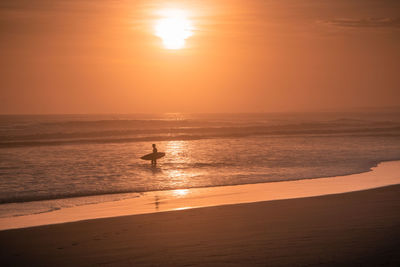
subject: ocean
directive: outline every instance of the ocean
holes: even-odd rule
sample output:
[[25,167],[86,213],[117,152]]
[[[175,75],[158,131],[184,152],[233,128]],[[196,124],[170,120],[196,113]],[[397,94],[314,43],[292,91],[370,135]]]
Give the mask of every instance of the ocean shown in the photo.
[[[221,114],[176,114],[88,115],[0,115],[0,217],[17,216],[48,211],[65,207],[136,197],[147,191],[260,183],[337,176],[368,171],[379,162],[400,159],[400,112],[355,112],[347,113],[322,112],[316,113]],[[141,160],[141,156],[152,152],[152,143],[157,145],[158,151],[167,153],[165,157],[159,160],[156,167],[150,166],[150,162]]]

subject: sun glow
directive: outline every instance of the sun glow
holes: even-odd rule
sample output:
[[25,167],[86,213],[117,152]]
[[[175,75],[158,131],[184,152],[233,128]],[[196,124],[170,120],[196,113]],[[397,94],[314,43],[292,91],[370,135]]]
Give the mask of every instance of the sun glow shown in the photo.
[[184,10],[176,9],[166,9],[159,12],[161,18],[156,21],[155,28],[155,35],[161,38],[163,45],[166,49],[180,49],[184,47],[186,39],[193,35],[193,29],[191,21],[187,18],[187,14]]

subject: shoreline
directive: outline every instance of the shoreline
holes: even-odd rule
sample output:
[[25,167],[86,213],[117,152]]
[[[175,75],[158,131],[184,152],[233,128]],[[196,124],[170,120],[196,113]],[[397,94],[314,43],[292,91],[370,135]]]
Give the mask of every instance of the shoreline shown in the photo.
[[[387,162],[391,162],[400,161],[400,157],[395,159],[391,159],[375,161],[372,162],[363,168],[363,170],[351,171],[347,173],[330,176],[303,177],[284,180],[279,179],[260,182],[248,183],[216,185],[211,185],[191,187],[186,188],[166,189],[155,190],[141,191],[123,191],[107,192],[103,192],[99,194],[92,194],[62,195],[58,197],[46,197],[42,198],[40,197],[36,198],[18,199],[11,201],[7,200],[0,202],[0,206],[3,205],[17,204],[36,203],[50,201],[57,201],[90,198],[113,196],[124,196],[121,198],[133,198],[133,195],[142,195],[151,192],[155,192],[170,191],[188,189],[197,189],[210,188],[232,186],[240,186],[260,184],[274,183],[285,182],[292,182],[302,180],[308,180],[330,178],[338,177],[347,176],[369,172],[374,168],[376,168],[379,164]],[[113,201],[115,200],[106,200],[103,202]]]
[[342,176],[318,178],[276,182],[228,186],[196,188],[146,192],[139,197],[64,208],[48,212],[19,216],[0,218],[0,230],[4,230],[37,226],[65,223],[85,220],[163,212],[168,211],[237,204],[309,197],[344,193],[364,190],[392,185],[400,184],[400,161],[385,161],[378,164],[369,171],[365,172]]

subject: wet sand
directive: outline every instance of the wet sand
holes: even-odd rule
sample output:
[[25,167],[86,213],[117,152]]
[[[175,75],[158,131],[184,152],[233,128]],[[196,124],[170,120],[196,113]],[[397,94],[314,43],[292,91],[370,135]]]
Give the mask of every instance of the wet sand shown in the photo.
[[0,257],[2,266],[132,266],[294,266],[315,265],[332,266],[347,265],[378,266],[400,266],[400,184],[381,188],[349,193],[305,198],[221,206],[92,220],[14,230],[0,231]]

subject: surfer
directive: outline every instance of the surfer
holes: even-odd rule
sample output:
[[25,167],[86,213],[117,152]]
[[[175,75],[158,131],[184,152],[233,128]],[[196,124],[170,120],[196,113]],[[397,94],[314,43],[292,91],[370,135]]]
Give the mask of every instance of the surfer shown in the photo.
[[[156,147],[156,144],[152,144],[153,150],[153,154],[156,154],[158,151]],[[151,161],[151,165],[152,165],[156,166],[157,163],[156,158],[153,158]]]
[[158,152],[158,150],[156,146],[156,144],[152,144],[153,150],[153,152],[148,154],[141,157],[139,158],[143,160],[147,160],[151,161],[151,166],[155,167],[157,163],[157,159],[159,159],[165,156],[165,153],[163,152]]

